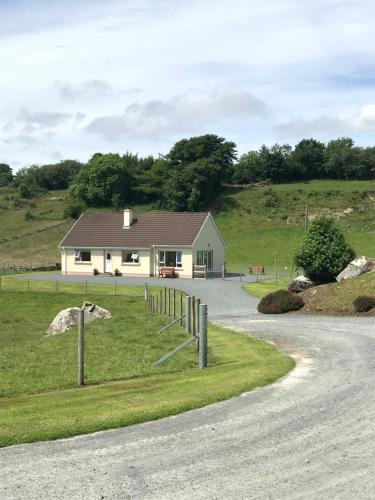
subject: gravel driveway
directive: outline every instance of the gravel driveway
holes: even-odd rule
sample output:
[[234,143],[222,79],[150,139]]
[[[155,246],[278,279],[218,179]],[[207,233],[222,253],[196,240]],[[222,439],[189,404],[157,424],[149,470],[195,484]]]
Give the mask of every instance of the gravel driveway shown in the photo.
[[[15,446],[0,450],[0,499],[7,499],[79,499],[235,499],[373,499],[375,495],[375,324],[374,318],[340,318],[286,315],[282,316],[262,316],[255,313],[256,299],[249,298],[236,281],[213,280],[199,283],[200,297],[209,304],[211,321],[253,333],[276,344],[282,350],[292,353],[298,360],[297,368],[287,377],[272,385],[208,407],[158,421],[59,441]],[[197,283],[184,282],[184,287],[196,287]]]

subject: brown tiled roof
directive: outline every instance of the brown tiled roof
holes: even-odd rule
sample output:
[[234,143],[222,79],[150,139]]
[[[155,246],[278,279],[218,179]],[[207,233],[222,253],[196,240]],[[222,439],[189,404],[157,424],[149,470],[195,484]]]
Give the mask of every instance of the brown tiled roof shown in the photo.
[[135,214],[130,228],[123,228],[123,213],[104,213],[88,214],[84,213],[68,233],[60,244],[61,247],[67,246],[81,248],[99,247],[106,248],[118,247],[125,248],[147,248],[153,245],[192,245],[208,214],[207,212],[192,213],[188,212],[160,213],[155,212]]

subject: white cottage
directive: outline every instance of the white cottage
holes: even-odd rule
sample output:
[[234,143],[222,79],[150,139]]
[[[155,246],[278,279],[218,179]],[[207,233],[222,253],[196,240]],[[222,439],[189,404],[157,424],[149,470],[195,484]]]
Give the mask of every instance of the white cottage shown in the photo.
[[210,212],[175,212],[165,213],[155,212],[134,214],[130,208],[120,213],[103,213],[89,214],[83,213],[60,243],[62,275],[91,275],[95,272],[112,274],[117,270],[125,276],[173,276],[183,278],[191,278],[198,275],[198,270],[206,269],[207,273],[221,273],[223,265],[226,244]]

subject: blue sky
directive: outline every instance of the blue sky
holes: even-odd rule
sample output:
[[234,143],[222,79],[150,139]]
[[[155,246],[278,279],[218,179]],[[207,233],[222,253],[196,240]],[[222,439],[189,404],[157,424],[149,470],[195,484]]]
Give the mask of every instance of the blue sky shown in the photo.
[[368,0],[267,0],[147,0],[65,1],[0,0],[0,162],[8,162],[14,168],[68,158],[85,160],[97,151],[134,152],[142,155],[164,153],[180,138],[210,132],[219,134],[237,143],[239,153],[273,142],[294,144],[304,137],[315,137],[324,141],[344,135],[351,136],[361,145],[375,144],[375,3]]

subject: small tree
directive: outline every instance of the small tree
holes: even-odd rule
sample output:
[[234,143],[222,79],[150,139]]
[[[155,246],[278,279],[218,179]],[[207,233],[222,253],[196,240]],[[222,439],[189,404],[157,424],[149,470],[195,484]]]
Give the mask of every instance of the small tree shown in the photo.
[[333,220],[325,216],[321,216],[312,223],[307,233],[301,246],[297,251],[294,260],[296,265],[303,268],[307,277],[317,283],[321,283],[334,281],[336,276],[342,271],[355,256],[353,249],[349,245],[340,231],[335,225]]

